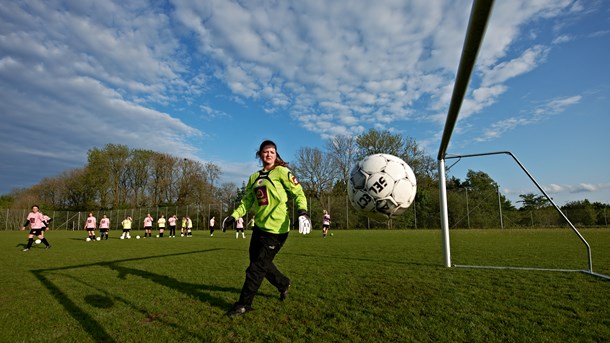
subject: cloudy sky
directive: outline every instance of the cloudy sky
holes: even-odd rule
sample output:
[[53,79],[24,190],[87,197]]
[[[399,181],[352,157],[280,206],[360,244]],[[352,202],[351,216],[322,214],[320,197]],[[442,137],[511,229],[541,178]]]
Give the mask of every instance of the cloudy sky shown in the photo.
[[[0,7],[0,194],[35,184],[43,178],[85,165],[87,150],[111,143],[143,148],[217,164],[223,169],[223,180],[239,183],[258,167],[254,153],[262,139],[274,139],[282,156],[290,162],[300,147],[324,147],[328,138],[340,134],[356,135],[374,127],[413,138],[436,159],[471,8],[471,1],[402,0],[306,1],[233,1],[229,0],[103,1],[83,0],[63,1],[7,0]],[[603,0],[497,0],[448,152],[454,155],[511,150],[559,204],[586,199],[610,203],[610,160],[608,156],[610,120],[610,2]],[[468,169],[485,171],[501,185],[502,191],[512,199],[536,189],[507,157],[465,158],[450,168],[449,175],[464,179]]]

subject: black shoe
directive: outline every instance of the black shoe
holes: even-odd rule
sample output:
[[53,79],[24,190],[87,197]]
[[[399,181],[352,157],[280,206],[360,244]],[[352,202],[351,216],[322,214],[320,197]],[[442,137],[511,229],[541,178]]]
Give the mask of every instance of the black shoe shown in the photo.
[[291,284],[290,282],[288,286],[284,291],[280,292],[280,301],[283,301],[287,299],[289,291]]
[[227,316],[239,316],[253,310],[252,306],[246,305],[235,304],[227,313]]
[[46,249],[50,249],[51,247],[51,245],[49,245],[44,248]]

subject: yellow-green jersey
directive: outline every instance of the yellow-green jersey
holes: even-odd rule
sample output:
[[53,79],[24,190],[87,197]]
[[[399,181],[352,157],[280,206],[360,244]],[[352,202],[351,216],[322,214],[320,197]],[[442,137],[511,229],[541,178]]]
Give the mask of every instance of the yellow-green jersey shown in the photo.
[[165,228],[166,224],[166,219],[163,217],[162,217],[158,219],[158,227],[161,228]]
[[132,223],[132,221],[128,219],[124,219],[126,220],[123,220],[121,224],[122,224],[123,229],[131,229]]
[[307,201],[302,187],[288,168],[282,166],[278,166],[269,171],[260,170],[251,175],[247,184],[244,197],[239,205],[231,215],[235,219],[245,216],[248,210],[254,206],[255,217],[255,225],[262,230],[272,233],[277,234],[287,233],[290,229],[290,222],[287,203],[289,193],[295,198],[297,209],[307,211]]

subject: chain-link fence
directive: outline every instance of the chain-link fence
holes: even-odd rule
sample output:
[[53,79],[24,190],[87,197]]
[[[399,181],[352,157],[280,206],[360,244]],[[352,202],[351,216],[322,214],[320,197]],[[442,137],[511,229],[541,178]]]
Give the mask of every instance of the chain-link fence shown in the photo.
[[[356,210],[350,205],[347,195],[341,196],[333,195],[308,198],[309,211],[314,229],[321,229],[323,210],[327,210],[331,216],[331,229],[341,230],[346,229],[440,229],[438,194],[429,193],[419,195],[419,200],[415,202],[401,215],[389,221],[375,220]],[[513,208],[503,208],[502,203],[498,201],[498,194],[464,199],[465,193],[456,193],[448,197],[449,223],[451,229],[462,228],[520,228],[567,227],[567,223],[552,206],[540,209],[520,210]],[[50,223],[50,229],[69,230],[83,230],[88,213],[92,212],[98,220],[105,214],[111,220],[111,229],[121,229],[120,222],[128,216],[133,217],[133,229],[142,229],[144,219],[149,212],[155,220],[163,215],[167,218],[175,214],[178,218],[178,226],[182,217],[190,216],[194,230],[208,230],[210,217],[215,217],[216,229],[220,229],[222,219],[236,207],[238,203],[211,203],[202,205],[151,207],[111,210],[63,211],[41,210],[54,220]],[[563,213],[577,226],[595,227],[608,227],[607,209],[603,208],[591,213],[591,209],[575,210],[567,210]],[[30,209],[0,209],[0,230],[18,230],[25,221]],[[296,213],[295,202],[291,200],[288,204],[291,219],[295,224]],[[247,224],[251,217],[250,213],[243,218]]]
[[[211,204],[204,206],[181,206],[111,210],[71,211],[47,211],[41,209],[45,214],[53,219],[50,223],[49,229],[54,230],[83,230],[87,217],[90,212],[98,219],[98,223],[104,214],[110,219],[110,230],[121,229],[120,223],[129,215],[133,220],[133,229],[143,229],[143,219],[150,213],[153,218],[157,219],[163,215],[167,218],[175,214],[178,217],[177,226],[179,226],[182,218],[187,216],[193,221],[193,230],[207,230],[209,227],[209,220],[214,216],[216,220],[216,228],[219,228],[221,215],[224,211],[220,204]],[[4,230],[18,230],[26,221],[29,210],[21,209],[0,209],[0,227]]]

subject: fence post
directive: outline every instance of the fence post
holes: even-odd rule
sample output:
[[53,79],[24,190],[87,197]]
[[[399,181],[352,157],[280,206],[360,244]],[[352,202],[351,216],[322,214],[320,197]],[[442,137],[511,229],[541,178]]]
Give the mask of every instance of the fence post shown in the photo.
[[501,229],[504,229],[502,214],[501,198],[499,189],[499,185],[497,185],[497,189],[498,201],[499,209],[500,221]]

